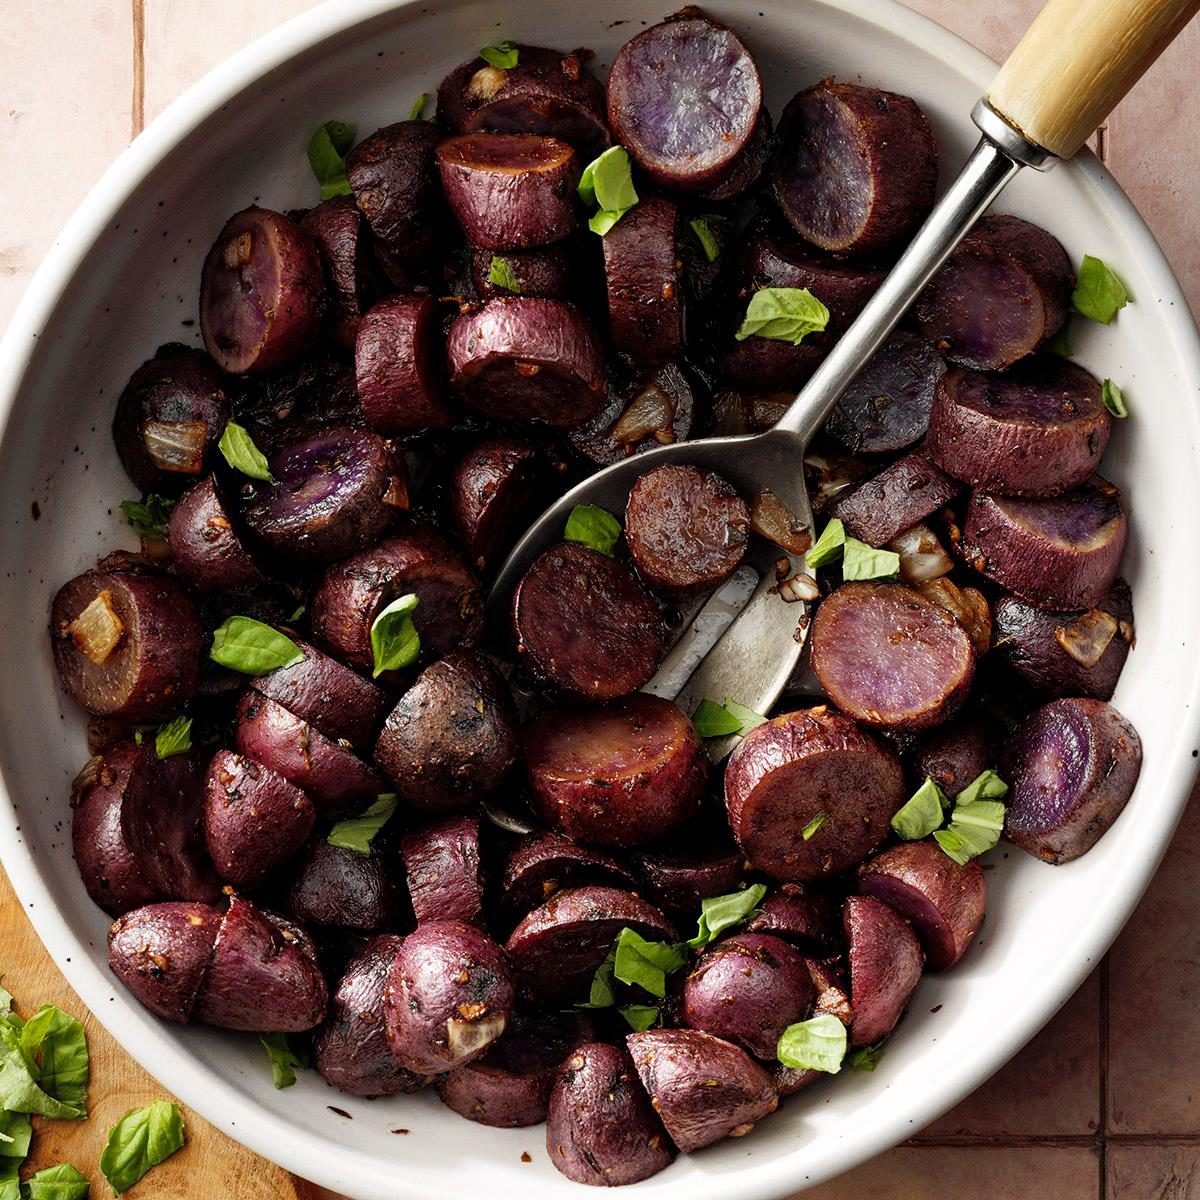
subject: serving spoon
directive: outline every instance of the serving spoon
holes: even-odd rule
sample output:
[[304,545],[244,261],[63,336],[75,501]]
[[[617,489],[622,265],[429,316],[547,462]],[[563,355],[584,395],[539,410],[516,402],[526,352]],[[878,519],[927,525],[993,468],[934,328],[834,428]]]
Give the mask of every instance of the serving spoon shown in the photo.
[[[766,433],[703,439],[657,447],[607,467],[574,487],[540,516],[508,556],[492,588],[492,599],[503,604],[535,557],[562,538],[567,519],[576,505],[594,505],[622,515],[631,486],[647,471],[669,464],[684,464],[719,473],[748,498],[769,488],[810,531],[814,522],[803,470],[804,452],[842,394],[949,254],[1012,178],[1025,166],[1044,172],[1076,152],[1129,89],[1200,8],[1200,0],[1049,0],[1004,64],[988,92],[971,114],[983,136],[958,175],[864,309],[835,345],[779,421]],[[807,636],[808,604],[785,602],[778,593],[776,566],[784,552],[759,537],[746,555],[745,569],[710,601],[688,648],[682,643],[644,690],[673,699],[691,716],[702,699],[733,699],[759,712],[768,712],[794,672]],[[804,569],[803,557],[791,557],[791,574]],[[713,748],[717,758],[732,746],[728,738]]]

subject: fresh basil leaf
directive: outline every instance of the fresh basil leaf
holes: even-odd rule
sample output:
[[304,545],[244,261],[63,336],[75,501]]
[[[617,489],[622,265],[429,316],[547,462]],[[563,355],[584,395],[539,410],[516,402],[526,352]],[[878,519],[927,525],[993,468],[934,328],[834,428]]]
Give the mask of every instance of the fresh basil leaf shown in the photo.
[[305,656],[296,643],[272,627],[248,616],[236,615],[227,619],[214,632],[210,658],[218,664],[247,675],[257,676],[282,667],[293,665],[302,661]]
[[1045,343],[1044,349],[1049,352],[1065,358],[1072,358],[1073,352],[1069,339],[1069,323],[1065,323],[1055,335]]
[[365,855],[370,854],[373,839],[396,811],[399,799],[396,793],[381,794],[360,816],[341,820],[334,825],[326,839],[330,845]]
[[0,1200],[21,1200],[19,1178],[19,1172],[22,1162],[15,1158],[0,1158]]
[[181,1113],[176,1103],[158,1099],[145,1108],[130,1111],[109,1131],[106,1145],[100,1157],[100,1169],[116,1195],[128,1190],[154,1167],[184,1146],[185,1134]]
[[1076,312],[1098,323],[1110,324],[1118,312],[1130,302],[1131,297],[1124,283],[1108,265],[1096,257],[1085,254],[1078,275],[1078,280],[1071,298],[1072,306]]
[[665,998],[666,977],[686,964],[688,955],[685,947],[661,942],[650,942],[626,926],[618,936],[615,947],[614,976],[620,982],[639,986],[654,997]]
[[812,569],[826,566],[841,561],[846,543],[846,536],[843,521],[834,517],[827,523],[814,544],[805,555],[805,564]]
[[1129,415],[1126,407],[1121,389],[1110,379],[1106,378],[1103,382],[1102,389],[1102,401],[1105,407],[1111,415],[1117,418],[1125,418]]
[[578,505],[573,508],[565,526],[564,537],[567,541],[576,542],[610,557],[622,533],[622,526],[613,514],[595,505]]
[[851,1053],[846,1061],[852,1068],[871,1072],[875,1070],[884,1053],[884,1043],[881,1041],[871,1045],[857,1048]]
[[[13,997],[11,993],[1,985],[0,988],[0,1016],[10,1013],[12,1008]],[[4,977],[0,975],[0,980]]]
[[150,494],[141,501],[123,501],[120,506],[127,522],[135,534],[144,538],[162,540],[166,535],[166,526],[176,501],[166,497]]
[[45,1116],[54,1119],[79,1120],[87,1115],[82,1108],[59,1100],[40,1087],[37,1081],[38,1065],[26,1056],[20,1045],[20,1034],[23,1023],[19,1019],[11,1016],[0,1024],[0,1108],[13,1112]]
[[421,120],[424,116],[429,98],[429,94],[423,92],[417,97],[412,106],[410,113],[410,120]]
[[20,1048],[28,1063],[36,1067],[36,1079],[39,1087],[54,1099],[75,1108],[81,1117],[86,1115],[88,1082],[90,1066],[86,1036],[82,1024],[74,1017],[53,1005],[44,1005],[26,1022],[20,1034]]
[[32,1124],[28,1114],[13,1112],[0,1107],[0,1160],[11,1157],[22,1161],[28,1155],[32,1136]]
[[626,212],[638,204],[639,198],[633,183],[631,163],[628,152],[619,145],[608,148],[583,169],[577,191],[585,206],[597,205],[598,211],[588,220],[591,231],[601,236],[607,234]]
[[230,467],[248,477],[267,482],[274,482],[266,458],[254,443],[249,432],[235,421],[229,420],[217,446]]
[[370,641],[373,659],[373,678],[387,671],[400,670],[412,665],[418,659],[421,649],[420,639],[412,620],[412,614],[419,603],[419,597],[412,592],[393,601],[379,612],[372,624],[370,632]]
[[577,1007],[588,1009],[610,1008],[615,1004],[616,996],[614,971],[616,951],[614,947],[597,969],[591,983],[588,1002],[580,1003]]
[[808,334],[823,331],[827,326],[830,315],[828,308],[806,288],[767,287],[758,289],[750,299],[744,319],[735,336],[739,342],[751,336],[784,341],[798,346]]
[[805,827],[802,832],[802,840],[808,841],[827,825],[830,819],[827,813],[821,812],[814,817]]
[[659,1015],[659,1007],[650,1005],[631,1004],[622,1006],[618,1010],[633,1031],[643,1031],[651,1027],[657,1022]]
[[192,725],[192,717],[180,716],[159,727],[155,736],[156,757],[161,760],[190,751],[192,747],[191,733]]
[[521,290],[520,284],[508,260],[502,257],[494,255],[489,266],[487,280],[493,285],[515,294],[520,294]]
[[724,709],[739,721],[741,727],[740,731],[744,734],[766,722],[768,718],[745,705],[727,696],[724,701]]
[[758,906],[766,895],[767,887],[762,884],[756,884],[740,891],[702,900],[697,934],[686,943],[690,948],[699,949],[712,943],[719,934],[754,917],[758,911]]
[[288,622],[295,622],[300,620],[304,615],[306,611],[306,605],[302,602],[291,613],[288,618]]
[[141,746],[144,742],[144,734],[143,730],[139,728],[134,730],[134,738],[136,746]]
[[838,1018],[830,1014],[821,1014],[804,1021],[788,1026],[780,1036],[777,1046],[777,1058],[783,1066],[800,1070],[814,1070],[835,1074],[840,1071],[846,1051],[847,1043],[846,1028]]
[[983,772],[963,788],[956,798],[956,804],[967,804],[982,800],[999,800],[1008,794],[1009,787],[994,770],[988,770]]
[[742,728],[741,722],[723,707],[706,698],[701,701],[692,717],[692,722],[698,734],[703,738],[709,738],[740,733]]
[[703,216],[699,216],[689,220],[689,226],[701,247],[709,264],[715,262],[720,253],[720,245],[712,227],[710,218]]
[[514,42],[506,39],[497,45],[485,47],[479,51],[479,56],[492,67],[506,70],[515,68],[519,61],[519,50]]
[[936,831],[933,836],[944,852],[956,862],[961,865],[993,848],[997,843],[1003,828],[1005,809],[1000,801],[980,800],[963,803],[960,799],[956,801],[948,829]]
[[615,226],[628,210],[599,210],[589,218],[588,225],[591,232],[603,237]]
[[338,196],[352,194],[347,177],[344,157],[354,143],[356,132],[356,124],[338,121],[327,121],[314,132],[307,147],[307,158],[320,187],[320,196],[323,201]]
[[29,1200],[87,1200],[90,1190],[90,1181],[72,1165],[64,1163],[43,1169],[29,1178],[25,1186],[25,1190]]
[[846,536],[842,561],[843,580],[848,581],[885,580],[898,579],[900,563],[899,556],[896,552],[874,548],[856,538]]
[[296,1070],[306,1069],[309,1065],[309,1057],[307,1052],[293,1048],[287,1034],[275,1032],[260,1034],[260,1041],[267,1053],[271,1064],[273,1084],[276,1089],[283,1089],[293,1086],[297,1080]]
[[891,818],[891,828],[903,840],[910,841],[924,838],[941,826],[945,818],[946,798],[936,783],[928,776],[914,794]]

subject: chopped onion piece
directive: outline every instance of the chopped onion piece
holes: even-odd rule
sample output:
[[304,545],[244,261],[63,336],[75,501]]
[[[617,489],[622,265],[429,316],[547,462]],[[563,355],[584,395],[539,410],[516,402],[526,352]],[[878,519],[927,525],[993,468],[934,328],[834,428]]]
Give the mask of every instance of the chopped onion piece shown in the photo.
[[453,1017],[446,1020],[447,1043],[451,1056],[450,1062],[454,1064],[469,1058],[494,1041],[503,1033],[508,1021],[504,1012],[493,1012],[482,1016],[465,1018]]
[[124,625],[113,608],[111,592],[105,588],[90,602],[68,627],[68,631],[78,649],[96,665],[103,665],[119,643],[124,633]]
[[918,584],[918,590],[927,598],[950,612],[969,635],[977,653],[982,655],[989,649],[991,641],[992,621],[989,604],[983,594],[973,587],[960,588],[949,579],[944,577]]
[[768,393],[749,393],[733,390],[726,390],[718,393],[713,399],[714,434],[726,436],[762,432],[774,426],[783,415],[796,397],[791,392]]
[[815,512],[822,512],[838,493],[866,478],[870,470],[864,461],[849,456],[832,453],[824,454],[811,452],[805,456],[804,465],[810,498]]
[[400,509],[408,509],[410,505],[408,489],[405,482],[398,476],[393,475],[390,480],[388,488],[381,501],[385,504]]
[[790,603],[815,600],[820,595],[820,590],[816,580],[810,575],[803,573],[799,573],[780,584],[778,590],[780,597]]
[[189,474],[199,474],[202,468],[205,447],[208,435],[208,423],[204,421],[169,421],[147,420],[142,427],[142,436],[147,451],[157,467],[164,471]]
[[668,434],[668,441],[674,441],[672,427],[675,416],[675,406],[671,397],[655,383],[651,382],[639,392],[611,429],[612,438],[627,446],[634,445],[651,435],[658,439],[662,433]]
[[899,555],[901,576],[906,582],[920,583],[943,577],[951,572],[954,564],[934,532],[927,524],[919,524],[899,534],[885,546]]
[[808,526],[797,522],[795,517],[785,504],[769,489],[763,489],[754,499],[750,512],[750,527],[757,534],[795,555],[803,555],[814,543]]
[[1099,662],[1119,628],[1117,619],[1111,614],[1099,608],[1092,608],[1065,624],[1056,628],[1055,639],[1067,654],[1082,667],[1089,670]]
[[480,69],[473,75],[466,88],[466,96],[470,98],[485,101],[490,101],[504,85],[507,77],[507,70],[487,65]]

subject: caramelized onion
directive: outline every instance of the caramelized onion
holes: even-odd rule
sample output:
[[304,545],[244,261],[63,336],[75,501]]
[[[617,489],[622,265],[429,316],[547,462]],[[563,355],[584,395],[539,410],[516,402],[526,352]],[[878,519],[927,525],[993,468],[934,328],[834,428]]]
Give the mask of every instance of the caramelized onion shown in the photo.
[[612,427],[611,434],[616,441],[627,446],[635,445],[647,437],[652,436],[662,442],[662,435],[666,435],[666,444],[674,440],[672,428],[675,417],[675,405],[671,396],[652,381],[641,390]]
[[103,665],[119,643],[124,633],[124,626],[113,607],[111,592],[104,588],[68,626],[68,631],[77,648],[96,665]]
[[1099,608],[1093,608],[1081,614],[1069,622],[1055,629],[1055,639],[1067,654],[1082,667],[1090,669],[1098,663],[1119,629],[1118,621],[1113,615]]
[[990,608],[984,595],[973,587],[960,588],[949,579],[942,577],[919,584],[917,589],[927,598],[950,612],[969,635],[976,652],[981,655],[987,652],[991,642],[992,622]]
[[886,548],[899,554],[901,576],[907,583],[921,583],[940,578],[950,573],[954,564],[934,532],[928,525],[921,523],[901,533],[887,543]]
[[840,492],[866,478],[869,473],[869,466],[860,459],[834,453],[810,453],[805,456],[804,465],[809,494],[815,512],[822,512]]
[[200,474],[208,433],[208,423],[204,421],[169,421],[148,420],[143,423],[142,434],[146,450],[157,467],[163,471],[190,474]]
[[487,101],[491,100],[504,85],[507,77],[507,70],[488,65],[475,72],[468,84],[466,90],[466,96],[472,99]]
[[820,590],[816,580],[810,575],[803,573],[799,573],[779,584],[778,591],[780,597],[789,603],[814,600],[820,595]]
[[794,555],[803,555],[814,543],[808,526],[798,522],[786,505],[769,489],[763,489],[755,498],[750,509],[750,527],[756,533]]

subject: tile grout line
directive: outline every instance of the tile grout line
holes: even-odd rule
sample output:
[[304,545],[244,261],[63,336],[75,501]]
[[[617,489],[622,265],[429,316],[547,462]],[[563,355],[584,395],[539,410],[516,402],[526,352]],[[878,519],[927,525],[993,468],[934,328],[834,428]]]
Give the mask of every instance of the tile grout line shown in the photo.
[[131,140],[140,134],[145,125],[145,0],[131,0],[132,6],[133,59],[132,68],[131,128]]
[[[1107,1200],[1108,1190],[1107,1166],[1109,1143],[1109,1119],[1108,1115],[1109,1093],[1109,1035],[1110,1013],[1109,1004],[1110,982],[1110,958],[1106,953],[1099,966],[1099,1065],[1098,1088],[1099,1116],[1099,1137],[1098,1141],[1099,1161],[1098,1200]],[[1105,145],[1102,139],[1101,148]]]

